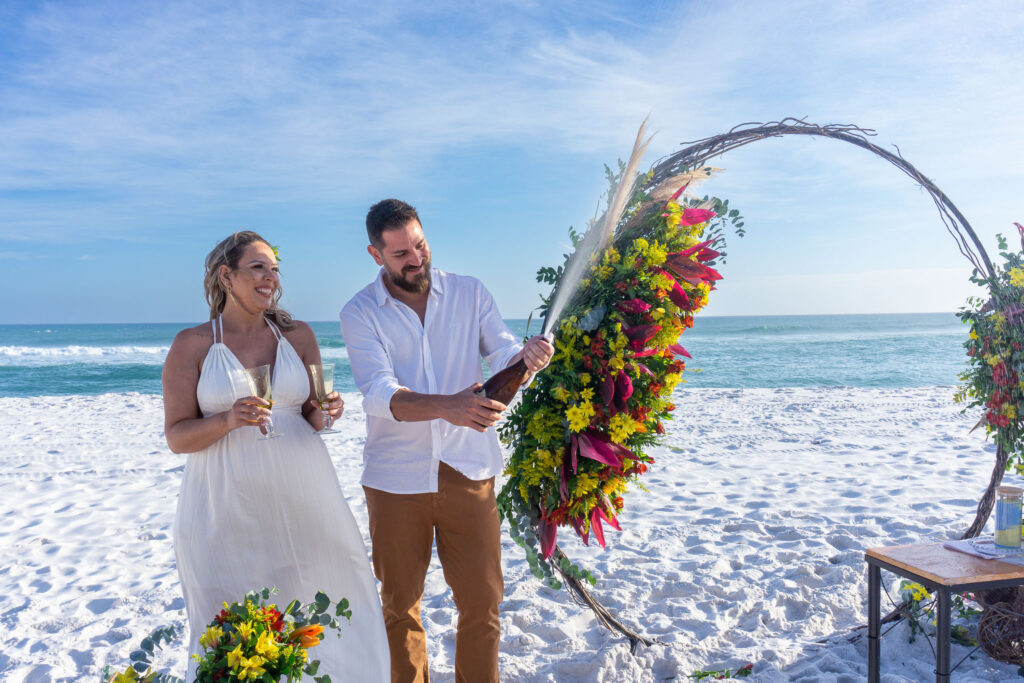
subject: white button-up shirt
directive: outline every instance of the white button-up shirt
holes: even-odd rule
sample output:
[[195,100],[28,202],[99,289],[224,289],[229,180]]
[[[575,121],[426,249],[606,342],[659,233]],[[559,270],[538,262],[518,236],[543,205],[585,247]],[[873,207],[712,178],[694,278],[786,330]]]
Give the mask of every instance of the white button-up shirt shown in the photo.
[[502,455],[493,426],[483,433],[439,419],[415,422],[398,422],[390,410],[390,400],[400,387],[422,394],[454,394],[482,380],[481,355],[494,373],[507,367],[522,347],[502,319],[493,298],[478,279],[431,269],[431,287],[423,323],[412,309],[389,294],[382,280],[387,275],[382,268],[378,277],[346,303],[340,314],[342,332],[356,385],[362,393],[367,425],[362,485],[393,493],[436,493],[438,467],[441,460],[475,481],[497,475],[502,470]]

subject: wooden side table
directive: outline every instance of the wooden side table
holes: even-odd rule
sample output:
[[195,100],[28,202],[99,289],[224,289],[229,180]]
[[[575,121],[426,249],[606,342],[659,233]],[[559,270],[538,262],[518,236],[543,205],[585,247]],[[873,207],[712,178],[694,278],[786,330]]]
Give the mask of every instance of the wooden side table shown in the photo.
[[952,592],[965,592],[1024,585],[1024,567],[995,560],[984,559],[960,552],[944,548],[942,543],[882,547],[867,549],[864,556],[869,569],[868,584],[869,615],[868,632],[868,683],[878,683],[880,662],[880,605],[881,569],[885,569],[905,578],[918,582],[937,594],[936,681],[943,683],[950,681],[950,616]]

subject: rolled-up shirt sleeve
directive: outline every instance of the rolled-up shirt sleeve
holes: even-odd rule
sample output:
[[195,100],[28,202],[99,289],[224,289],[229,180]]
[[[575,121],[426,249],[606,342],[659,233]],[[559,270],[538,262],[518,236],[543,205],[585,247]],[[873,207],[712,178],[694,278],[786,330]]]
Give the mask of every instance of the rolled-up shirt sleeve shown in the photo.
[[485,359],[492,373],[498,372],[506,368],[511,362],[512,358],[521,351],[523,347],[515,336],[509,329],[502,318],[493,297],[482,284],[478,283],[478,296],[480,320],[480,353]]
[[363,409],[366,414],[398,422],[392,413],[390,403],[395,392],[404,387],[397,381],[392,363],[384,346],[374,326],[357,307],[349,304],[340,313],[341,330],[348,354],[352,374],[357,387],[363,395]]

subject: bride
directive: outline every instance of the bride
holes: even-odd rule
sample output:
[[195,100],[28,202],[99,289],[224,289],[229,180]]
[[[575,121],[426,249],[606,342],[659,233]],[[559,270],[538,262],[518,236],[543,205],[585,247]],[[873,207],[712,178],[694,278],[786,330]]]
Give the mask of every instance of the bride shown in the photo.
[[[307,365],[321,361],[318,345],[310,325],[294,320],[278,306],[281,293],[275,250],[255,232],[235,232],[206,257],[205,289],[212,320],[179,333],[171,346],[163,371],[166,440],[173,453],[188,453],[174,527],[175,554],[190,627],[188,682],[194,680],[200,635],[223,605],[241,599],[248,590],[277,587],[280,606],[296,599],[307,603],[321,590],[333,600],[349,599],[352,613],[351,625],[342,620],[341,638],[329,632],[309,656],[322,661],[318,674],[329,674],[334,681],[389,681],[388,647],[381,608],[362,537],[339,486],[334,466],[320,437],[321,411],[313,393]],[[272,373],[273,429],[281,438],[259,440],[271,413],[268,402],[253,396],[243,369],[269,364]],[[334,392],[327,410],[333,419],[341,414],[344,401]]]

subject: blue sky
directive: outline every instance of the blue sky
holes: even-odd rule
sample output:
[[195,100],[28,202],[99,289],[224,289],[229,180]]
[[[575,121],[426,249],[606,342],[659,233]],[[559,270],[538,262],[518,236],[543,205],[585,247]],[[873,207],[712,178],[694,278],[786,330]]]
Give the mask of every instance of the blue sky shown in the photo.
[[[1023,220],[1024,2],[559,2],[512,1],[481,3],[80,2],[4,3],[0,8],[0,280],[7,296],[0,323],[198,321],[207,317],[201,287],[203,257],[233,229],[255,229],[281,248],[287,305],[300,319],[327,320],[377,271],[366,252],[363,217],[374,200],[397,195],[418,207],[438,267],[483,278],[507,317],[525,317],[538,300],[537,267],[560,263],[569,225],[581,226],[594,214],[603,186],[603,164],[627,155],[637,127],[646,114],[656,132],[644,166],[691,140],[725,131],[738,123],[798,116],[819,123],[853,123],[877,130],[877,144],[894,145],[957,203],[995,256],[994,235]],[[789,138],[756,143],[712,162],[726,171],[701,189],[729,199],[746,217],[747,238],[730,240],[724,280],[706,312],[712,315],[933,311],[954,311],[973,290],[967,281],[970,270],[925,193],[894,169],[860,149],[830,140]]]

